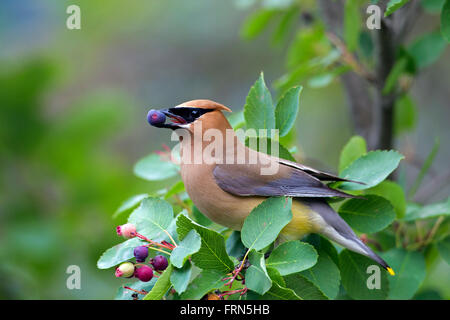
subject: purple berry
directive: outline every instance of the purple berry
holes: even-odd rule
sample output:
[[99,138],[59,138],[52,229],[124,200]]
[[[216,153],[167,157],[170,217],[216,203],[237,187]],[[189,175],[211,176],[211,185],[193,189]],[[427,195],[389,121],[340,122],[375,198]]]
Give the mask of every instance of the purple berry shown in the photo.
[[134,249],[134,255],[136,259],[137,262],[144,262],[148,255],[148,248],[145,246],[139,246]]
[[135,274],[136,277],[141,281],[146,282],[150,281],[153,277],[153,269],[150,267],[146,265],[144,265],[136,269]]
[[158,255],[159,256],[155,256],[151,261],[151,263],[155,269],[155,270],[160,271],[162,271],[166,269],[168,265],[168,261],[167,260],[164,256]]
[[149,123],[149,124],[153,125],[157,124],[161,124],[165,122],[166,120],[166,116],[161,112],[157,110],[150,110],[147,115],[147,119]]

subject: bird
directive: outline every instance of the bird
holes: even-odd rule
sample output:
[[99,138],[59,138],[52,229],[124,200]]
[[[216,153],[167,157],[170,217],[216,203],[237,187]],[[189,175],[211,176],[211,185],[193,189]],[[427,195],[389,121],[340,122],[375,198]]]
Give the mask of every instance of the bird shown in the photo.
[[[239,138],[222,112],[232,112],[227,106],[211,100],[199,99],[185,102],[171,108],[149,111],[147,117],[148,123],[158,128],[168,128],[174,130],[180,142],[180,173],[187,193],[197,208],[212,221],[227,228],[240,231],[246,218],[252,210],[268,198],[284,196],[292,197],[292,219],[281,231],[279,236],[283,241],[298,240],[311,233],[319,234],[352,251],[363,255],[378,263],[392,275],[395,275],[393,269],[358,237],[352,229],[328,203],[326,199],[331,197],[350,198],[358,197],[330,187],[323,181],[353,181],[294,162],[260,152],[247,147]],[[210,138],[218,134],[227,138],[223,144],[216,144],[216,148],[210,152],[206,152],[215,139]],[[263,170],[271,166],[276,167],[276,171],[271,174],[262,174]],[[252,163],[247,159],[258,159]],[[199,152],[203,158],[198,160]]]

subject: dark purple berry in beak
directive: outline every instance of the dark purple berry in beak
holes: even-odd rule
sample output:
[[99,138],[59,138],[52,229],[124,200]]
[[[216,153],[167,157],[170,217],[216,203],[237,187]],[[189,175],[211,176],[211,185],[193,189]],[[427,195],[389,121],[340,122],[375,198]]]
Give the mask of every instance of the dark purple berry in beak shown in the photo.
[[144,265],[136,269],[135,273],[134,273],[137,278],[141,281],[146,282],[150,281],[153,277],[153,269],[150,267],[146,265]]
[[150,110],[147,115],[147,119],[149,123],[149,124],[153,125],[158,124],[163,124],[166,120],[166,116],[161,112],[157,110]]
[[136,259],[137,262],[144,262],[148,255],[148,248],[145,246],[139,246],[134,249],[134,255]]
[[164,256],[158,255],[159,256],[155,256],[151,261],[151,263],[155,269],[155,270],[160,271],[162,271],[166,269],[168,265],[168,261],[167,260]]

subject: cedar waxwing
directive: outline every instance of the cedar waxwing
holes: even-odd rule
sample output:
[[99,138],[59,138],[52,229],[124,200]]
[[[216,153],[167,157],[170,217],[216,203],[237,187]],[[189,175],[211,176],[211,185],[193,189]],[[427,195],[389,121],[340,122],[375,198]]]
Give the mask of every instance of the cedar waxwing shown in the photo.
[[[293,197],[292,206],[292,220],[280,231],[280,240],[300,239],[308,233],[318,233],[348,249],[368,257],[380,264],[393,276],[393,271],[386,262],[361,241],[346,222],[329,206],[325,199],[329,197],[353,198],[354,196],[328,187],[321,181],[349,181],[333,175],[290,161],[262,153],[246,147],[238,138],[222,111],[232,111],[224,105],[208,100],[192,100],[172,108],[157,111],[151,110],[148,115],[148,120],[153,126],[175,130],[180,140],[181,176],[188,194],[197,208],[211,220],[226,227],[236,230],[241,230],[244,220],[254,208],[268,197],[275,196],[286,196]],[[211,148],[211,144],[217,139],[218,132],[226,141]],[[264,174],[271,166],[277,169],[271,174]],[[166,117],[173,121],[165,124]],[[252,163],[247,159],[258,159]],[[208,153],[207,148],[215,149]]]

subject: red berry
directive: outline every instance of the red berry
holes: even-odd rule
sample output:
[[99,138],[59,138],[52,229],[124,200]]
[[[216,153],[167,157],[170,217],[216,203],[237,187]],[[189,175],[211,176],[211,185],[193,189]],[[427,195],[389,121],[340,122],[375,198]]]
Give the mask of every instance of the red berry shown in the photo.
[[150,267],[146,265],[144,265],[140,267],[135,271],[135,276],[141,281],[146,282],[150,281],[153,277],[153,269]]
[[164,256],[160,255],[156,256],[151,260],[151,263],[155,269],[155,270],[160,271],[162,271],[166,269],[168,265],[168,261],[167,260]]

